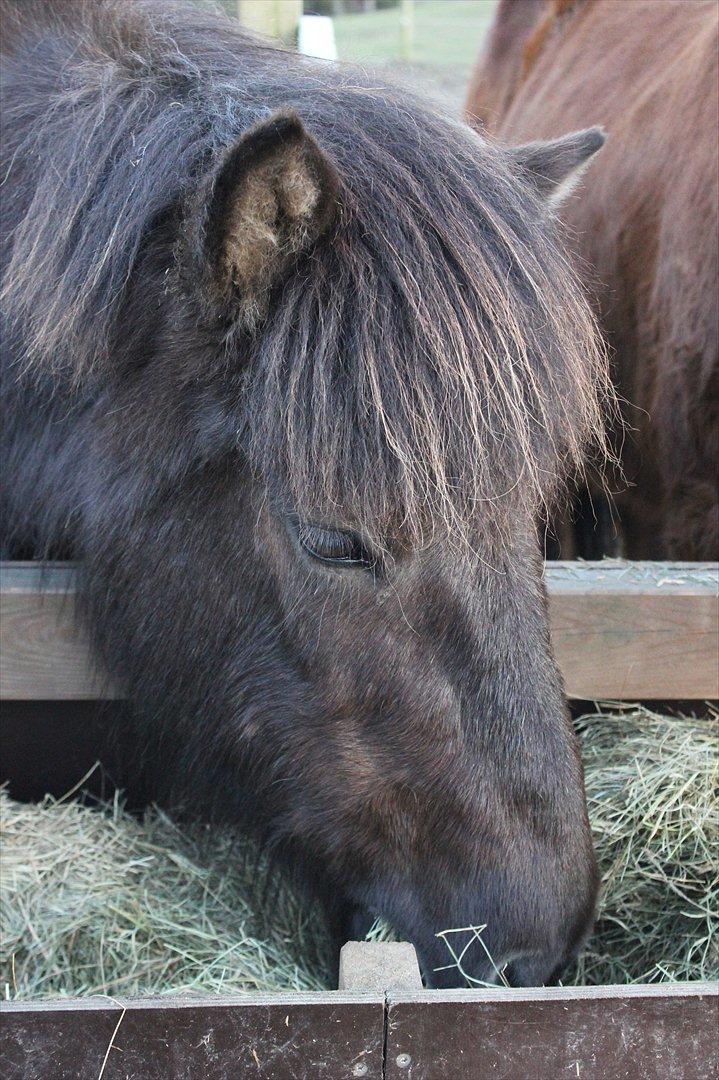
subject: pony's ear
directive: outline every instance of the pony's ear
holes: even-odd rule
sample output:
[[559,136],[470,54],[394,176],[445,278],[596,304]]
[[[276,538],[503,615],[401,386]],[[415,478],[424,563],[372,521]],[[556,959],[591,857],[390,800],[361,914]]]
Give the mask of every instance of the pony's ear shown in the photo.
[[577,183],[593,157],[604,146],[605,134],[598,126],[575,132],[554,140],[534,142],[510,149],[511,156],[524,178],[532,184],[543,199],[552,207],[559,205]]
[[335,168],[293,111],[280,112],[246,132],[226,153],[203,190],[201,242],[205,271],[209,270],[210,286],[222,307],[231,307],[235,316],[250,330],[266,313],[271,288],[287,273],[297,255],[311,248],[335,221],[339,205],[340,181]]

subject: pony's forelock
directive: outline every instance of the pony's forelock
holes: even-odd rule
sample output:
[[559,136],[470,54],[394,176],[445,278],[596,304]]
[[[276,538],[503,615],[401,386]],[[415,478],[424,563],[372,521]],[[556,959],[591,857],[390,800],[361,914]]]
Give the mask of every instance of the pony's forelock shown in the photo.
[[[606,362],[588,305],[539,204],[512,178],[503,151],[481,143],[479,138],[408,110],[395,112],[394,123],[405,130],[404,158],[391,158],[386,143],[366,126],[353,149],[353,161],[339,161],[348,195],[344,226],[288,280],[257,347],[249,384],[248,417],[252,458],[267,477],[285,476],[290,501],[298,512],[356,525],[381,542],[382,530],[406,533],[415,542],[438,529],[464,538],[479,520],[512,522],[497,505],[535,512],[554,496],[563,478],[606,452],[602,412],[612,409]],[[429,158],[411,132],[422,122],[437,156]],[[371,191],[361,181],[373,175]]]

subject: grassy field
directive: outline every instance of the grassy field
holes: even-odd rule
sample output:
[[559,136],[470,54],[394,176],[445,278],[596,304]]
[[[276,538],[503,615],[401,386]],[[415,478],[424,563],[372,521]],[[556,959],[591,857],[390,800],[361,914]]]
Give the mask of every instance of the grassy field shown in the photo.
[[434,97],[443,105],[458,114],[461,110],[469,77],[483,37],[491,21],[497,0],[415,0],[411,55],[404,55],[400,8],[396,7],[369,13],[347,14],[335,19],[335,31],[339,58],[388,73],[397,81],[408,83],[421,92]]

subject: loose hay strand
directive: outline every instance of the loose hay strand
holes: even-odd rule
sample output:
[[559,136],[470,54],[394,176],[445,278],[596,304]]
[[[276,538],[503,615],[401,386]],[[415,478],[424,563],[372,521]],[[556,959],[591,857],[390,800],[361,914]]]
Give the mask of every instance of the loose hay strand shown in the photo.
[[[225,829],[183,828],[155,807],[140,822],[126,812],[119,797],[99,808],[47,797],[40,806],[14,803],[3,790],[0,794],[2,841],[0,976],[6,996],[22,1000],[62,995],[110,995],[326,989],[333,985],[326,927],[318,907],[299,895],[270,865],[251,842]],[[584,754],[588,804],[603,881],[597,927],[576,967],[564,979],[565,985],[716,979],[719,969],[719,911],[717,782],[719,771],[716,713],[709,719],[660,716],[642,707],[616,712],[596,712],[577,721]],[[384,941],[392,932],[378,921],[367,937]],[[445,943],[456,929],[443,931]]]

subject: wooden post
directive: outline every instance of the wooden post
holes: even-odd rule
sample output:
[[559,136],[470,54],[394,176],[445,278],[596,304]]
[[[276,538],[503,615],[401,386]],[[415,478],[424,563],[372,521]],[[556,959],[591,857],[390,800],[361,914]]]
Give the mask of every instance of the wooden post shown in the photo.
[[411,62],[413,58],[414,20],[414,0],[401,0],[400,17],[400,35],[401,39],[400,50],[401,59],[407,62]]
[[339,990],[351,992],[382,992],[390,990],[401,992],[421,992],[423,984],[415,948],[410,942],[385,942],[349,941],[341,948],[339,971]]
[[303,9],[303,0],[237,0],[237,10],[238,18],[242,26],[254,32],[279,39],[288,44],[295,44],[300,20]]

